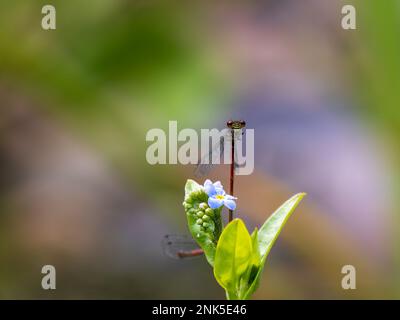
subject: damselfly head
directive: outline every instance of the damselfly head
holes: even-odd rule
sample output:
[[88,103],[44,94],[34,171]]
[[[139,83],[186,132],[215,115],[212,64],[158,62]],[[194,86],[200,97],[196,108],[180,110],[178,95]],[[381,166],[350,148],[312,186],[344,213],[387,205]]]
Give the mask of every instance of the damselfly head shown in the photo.
[[246,126],[246,122],[242,120],[230,120],[228,121],[227,122],[227,127],[231,129],[241,129],[245,127]]

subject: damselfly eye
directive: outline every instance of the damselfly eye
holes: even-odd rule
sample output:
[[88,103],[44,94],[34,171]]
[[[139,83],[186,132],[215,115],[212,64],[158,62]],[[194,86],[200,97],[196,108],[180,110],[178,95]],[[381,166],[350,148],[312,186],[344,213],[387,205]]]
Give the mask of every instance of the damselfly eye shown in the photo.
[[242,120],[241,119],[240,123],[244,128],[246,126],[246,122]]
[[227,126],[230,127],[233,125],[233,121],[232,120],[228,120],[230,121],[227,121]]

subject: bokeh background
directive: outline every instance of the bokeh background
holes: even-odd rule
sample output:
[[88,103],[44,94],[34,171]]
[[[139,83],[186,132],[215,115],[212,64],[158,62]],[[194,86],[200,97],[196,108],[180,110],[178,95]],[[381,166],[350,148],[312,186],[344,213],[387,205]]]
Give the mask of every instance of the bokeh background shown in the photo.
[[[224,292],[217,284],[205,259],[173,260],[164,255],[160,244],[164,234],[188,234],[182,203],[184,182],[193,176],[193,166],[171,165],[150,166],[146,161],[146,132],[152,128],[168,128],[168,120],[177,120],[179,128],[223,128],[227,119],[243,119],[255,130],[256,166],[254,175],[236,177],[237,212],[251,228],[262,223],[281,203],[295,193],[304,191],[309,194],[284,229],[268,260],[256,299],[329,299],[400,298],[399,260],[400,132],[400,6],[397,0],[333,0],[203,1],[54,0],[50,1],[4,0],[0,2],[0,298],[37,298],[224,299]],[[47,32],[41,28],[41,7],[46,4],[53,4],[57,11],[57,30]],[[41,267],[47,264],[55,265],[57,272],[57,290],[44,291],[41,287]],[[357,30],[342,30],[341,25],[341,7],[351,3],[357,8]],[[357,290],[341,289],[341,267],[348,263],[357,268]],[[227,185],[228,168],[222,165],[209,176]]]

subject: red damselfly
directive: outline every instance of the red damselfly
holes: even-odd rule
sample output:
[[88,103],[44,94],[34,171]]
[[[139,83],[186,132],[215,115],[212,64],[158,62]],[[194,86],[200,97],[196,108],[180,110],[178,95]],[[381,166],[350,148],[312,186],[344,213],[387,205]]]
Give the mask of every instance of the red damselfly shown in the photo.
[[[216,144],[211,148],[210,152],[204,155],[197,166],[194,174],[198,177],[206,176],[214,165],[220,163],[220,159],[223,157],[226,146],[229,146],[230,150],[230,177],[229,194],[233,196],[234,194],[234,186],[235,170],[241,166],[238,162],[236,143],[242,138],[246,124],[244,120],[230,120],[226,123],[227,129]],[[181,258],[196,257],[204,253],[202,249],[200,249],[194,239],[190,236],[178,235],[166,235],[162,242],[163,250],[166,255],[173,258]],[[229,210],[228,222],[232,221],[233,217],[233,211]]]

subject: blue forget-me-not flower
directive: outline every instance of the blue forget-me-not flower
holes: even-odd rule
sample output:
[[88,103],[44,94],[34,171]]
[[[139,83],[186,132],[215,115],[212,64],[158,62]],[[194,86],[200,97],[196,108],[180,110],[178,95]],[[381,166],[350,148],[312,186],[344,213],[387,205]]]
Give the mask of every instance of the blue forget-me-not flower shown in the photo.
[[208,200],[208,204],[211,209],[215,209],[219,208],[223,205],[225,205],[228,209],[233,210],[235,210],[236,206],[236,202],[235,201],[237,198],[230,195],[226,194],[220,181],[213,183],[208,179],[207,179],[204,184],[204,189],[208,196],[209,196]]

